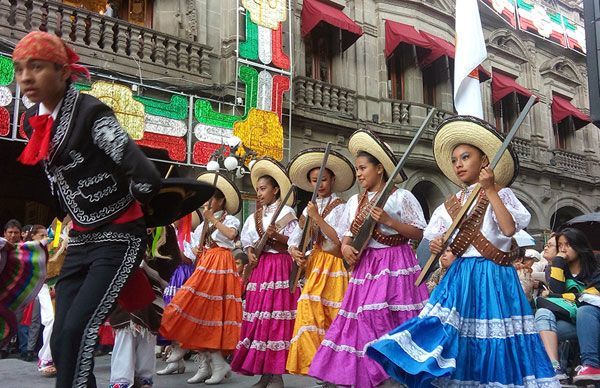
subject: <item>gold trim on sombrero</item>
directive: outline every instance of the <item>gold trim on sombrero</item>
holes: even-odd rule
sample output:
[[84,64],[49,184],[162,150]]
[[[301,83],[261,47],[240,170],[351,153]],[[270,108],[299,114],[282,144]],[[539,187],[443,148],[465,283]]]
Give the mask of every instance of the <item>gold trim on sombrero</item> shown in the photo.
[[[502,145],[504,137],[495,130],[490,124],[471,116],[454,116],[442,122],[438,127],[433,142],[433,153],[437,164],[446,177],[459,186],[464,185],[454,172],[451,160],[455,147],[461,144],[468,144],[477,147],[486,154],[490,162]],[[494,171],[496,183],[504,188],[510,186],[518,174],[519,164],[518,157],[510,145],[504,153]]]
[[[256,160],[253,165],[250,174],[253,187],[256,191],[258,180],[263,176],[268,175],[275,179],[279,185],[281,198],[283,198],[291,188],[292,184],[284,167],[280,163],[273,159],[266,157]],[[292,206],[295,201],[295,193],[292,193],[285,205]]]
[[[228,178],[223,175],[219,174],[216,185],[216,188],[222,192],[225,197],[225,209],[229,215],[236,215],[241,209],[241,195],[235,184]],[[213,185],[215,177],[215,172],[206,172],[199,175],[197,179],[199,181]]]
[[[313,187],[307,178],[308,174],[311,170],[320,168],[325,152],[325,148],[311,148],[301,152],[292,159],[288,166],[288,174],[290,179],[295,185],[303,190],[313,192]],[[327,162],[326,167],[335,174],[335,182],[332,187],[332,192],[345,192],[353,186],[355,181],[355,172],[354,167],[350,161],[343,155],[335,151],[331,150]]]
[[[383,166],[388,176],[394,171],[398,162],[389,146],[384,143],[371,131],[365,129],[361,129],[356,131],[350,136],[349,140],[348,149],[355,158],[361,150],[368,153],[375,157]],[[407,179],[406,174],[402,171],[395,177],[394,182],[398,184]]]

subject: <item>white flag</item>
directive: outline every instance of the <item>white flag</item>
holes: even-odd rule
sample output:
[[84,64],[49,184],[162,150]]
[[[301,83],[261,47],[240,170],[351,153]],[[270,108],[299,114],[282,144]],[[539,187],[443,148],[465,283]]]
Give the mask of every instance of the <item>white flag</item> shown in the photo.
[[456,35],[455,63],[454,78],[454,104],[457,112],[461,115],[472,115],[483,119],[483,109],[477,68],[487,56],[486,48],[482,29],[478,7],[477,0],[456,0],[456,23],[455,27]]

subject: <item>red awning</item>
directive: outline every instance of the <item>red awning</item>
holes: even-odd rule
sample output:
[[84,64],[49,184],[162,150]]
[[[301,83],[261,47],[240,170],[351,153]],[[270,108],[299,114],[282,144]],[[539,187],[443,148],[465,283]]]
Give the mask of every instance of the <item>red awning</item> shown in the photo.
[[385,20],[385,38],[386,42],[385,47],[385,52],[386,58],[391,56],[400,43],[405,43],[421,47],[425,47],[429,46],[429,41],[425,38],[412,26],[405,24],[388,20]]
[[[492,79],[492,100],[494,104],[511,93],[516,93],[520,97],[524,97],[522,98],[527,99],[534,94],[524,87],[518,84],[514,79],[510,77],[494,71]],[[536,97],[536,102],[539,102],[539,97]]]
[[587,115],[571,104],[571,102],[564,98],[554,94],[551,107],[552,115],[552,123],[555,124],[559,123],[569,117],[572,117],[575,125],[576,130],[581,128],[590,123],[591,123],[591,118]]
[[[454,59],[455,55],[455,48],[453,44],[441,38],[426,32],[420,30],[420,34],[427,40],[428,44],[422,47],[431,50],[420,62],[422,67],[425,67],[431,64],[441,57],[446,56],[451,59]],[[481,64],[478,68],[479,77],[479,81],[483,82],[490,79],[491,75]]]
[[347,16],[340,10],[330,5],[324,3],[318,0],[304,0],[301,16],[301,33],[302,37],[306,37],[316,26],[323,22],[340,29],[342,33],[342,50],[344,51],[354,43],[363,33],[363,29]]

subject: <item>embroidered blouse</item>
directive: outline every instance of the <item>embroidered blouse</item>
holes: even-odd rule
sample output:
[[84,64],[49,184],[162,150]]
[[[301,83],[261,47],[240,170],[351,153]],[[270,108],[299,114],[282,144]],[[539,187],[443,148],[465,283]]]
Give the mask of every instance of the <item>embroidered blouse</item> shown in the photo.
[[[246,220],[241,231],[240,239],[244,250],[258,242],[260,238],[256,229],[255,223],[254,212]],[[285,204],[277,219],[278,222],[290,213],[294,216],[294,219],[281,229],[278,233],[290,237],[294,229],[298,224],[298,222],[296,218],[294,209],[286,205]],[[276,203],[263,207],[263,218],[262,216],[263,229],[266,231],[277,208],[279,201],[274,202]],[[277,251],[268,246],[263,252],[277,253]]]
[[[203,221],[194,231],[191,235],[191,242],[184,242],[184,253],[188,258],[195,259],[192,249],[199,247],[202,230],[204,223]],[[217,227],[211,235],[212,240],[220,247],[231,249],[235,249],[235,242],[226,237]],[[239,231],[241,223],[236,217],[228,214],[222,222],[226,227],[233,228]],[[222,215],[222,211],[220,211],[215,213],[215,217],[219,220]],[[209,228],[213,226],[213,224],[209,222]]]
[[[491,242],[494,246],[503,251],[508,252],[511,246],[511,238],[504,235],[500,230],[497,219],[491,204],[489,204],[486,210],[481,228],[482,235]],[[527,227],[531,219],[531,215],[523,205],[516,197],[510,188],[503,188],[497,193],[507,209],[512,216],[517,231]],[[424,231],[424,239],[432,240],[443,235],[452,224],[452,220],[443,203],[434,212],[429,223]],[[482,255],[471,244],[462,256],[465,257],[478,257]],[[464,204],[473,189],[476,185],[470,185],[462,197],[462,203]],[[457,198],[461,199],[462,191],[456,194]]]
[[[343,217],[345,206],[343,203],[337,206],[324,218],[325,222],[331,226],[336,232],[340,241],[345,230],[340,227],[343,226]],[[299,247],[301,240],[303,231],[299,224],[294,229],[289,239],[288,244],[289,247]],[[330,197],[324,198],[317,198],[316,203],[319,214],[323,214],[325,208],[338,197],[334,192]],[[305,208],[302,213],[303,217],[307,217],[307,208]],[[326,240],[331,241],[328,236],[322,233]]]
[[[389,197],[384,206],[384,210],[391,217],[402,223],[410,225],[420,229],[425,229],[426,223],[422,209],[418,201],[410,191],[398,188]],[[356,194],[347,202],[341,227],[345,231],[344,236],[353,237],[350,227],[356,215],[360,196]],[[379,223],[377,226],[383,235],[394,235],[399,233],[395,229]],[[387,246],[378,242],[371,238],[366,247],[377,248],[385,248]],[[368,197],[369,201],[373,199],[377,192],[368,192]]]

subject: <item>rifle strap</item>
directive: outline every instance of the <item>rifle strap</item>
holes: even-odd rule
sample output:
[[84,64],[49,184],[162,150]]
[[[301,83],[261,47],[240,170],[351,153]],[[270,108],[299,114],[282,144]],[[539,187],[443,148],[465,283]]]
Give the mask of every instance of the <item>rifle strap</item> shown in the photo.
[[[261,205],[254,214],[255,226],[257,232],[260,240],[265,233],[263,225],[263,208]],[[268,246],[280,253],[286,253],[288,248],[287,244],[285,244],[273,239],[267,239],[267,246]],[[290,216],[292,216],[290,220],[282,226],[284,227],[296,217],[291,213],[289,213],[281,219],[279,223],[280,223]],[[277,222],[276,225],[277,228]]]

